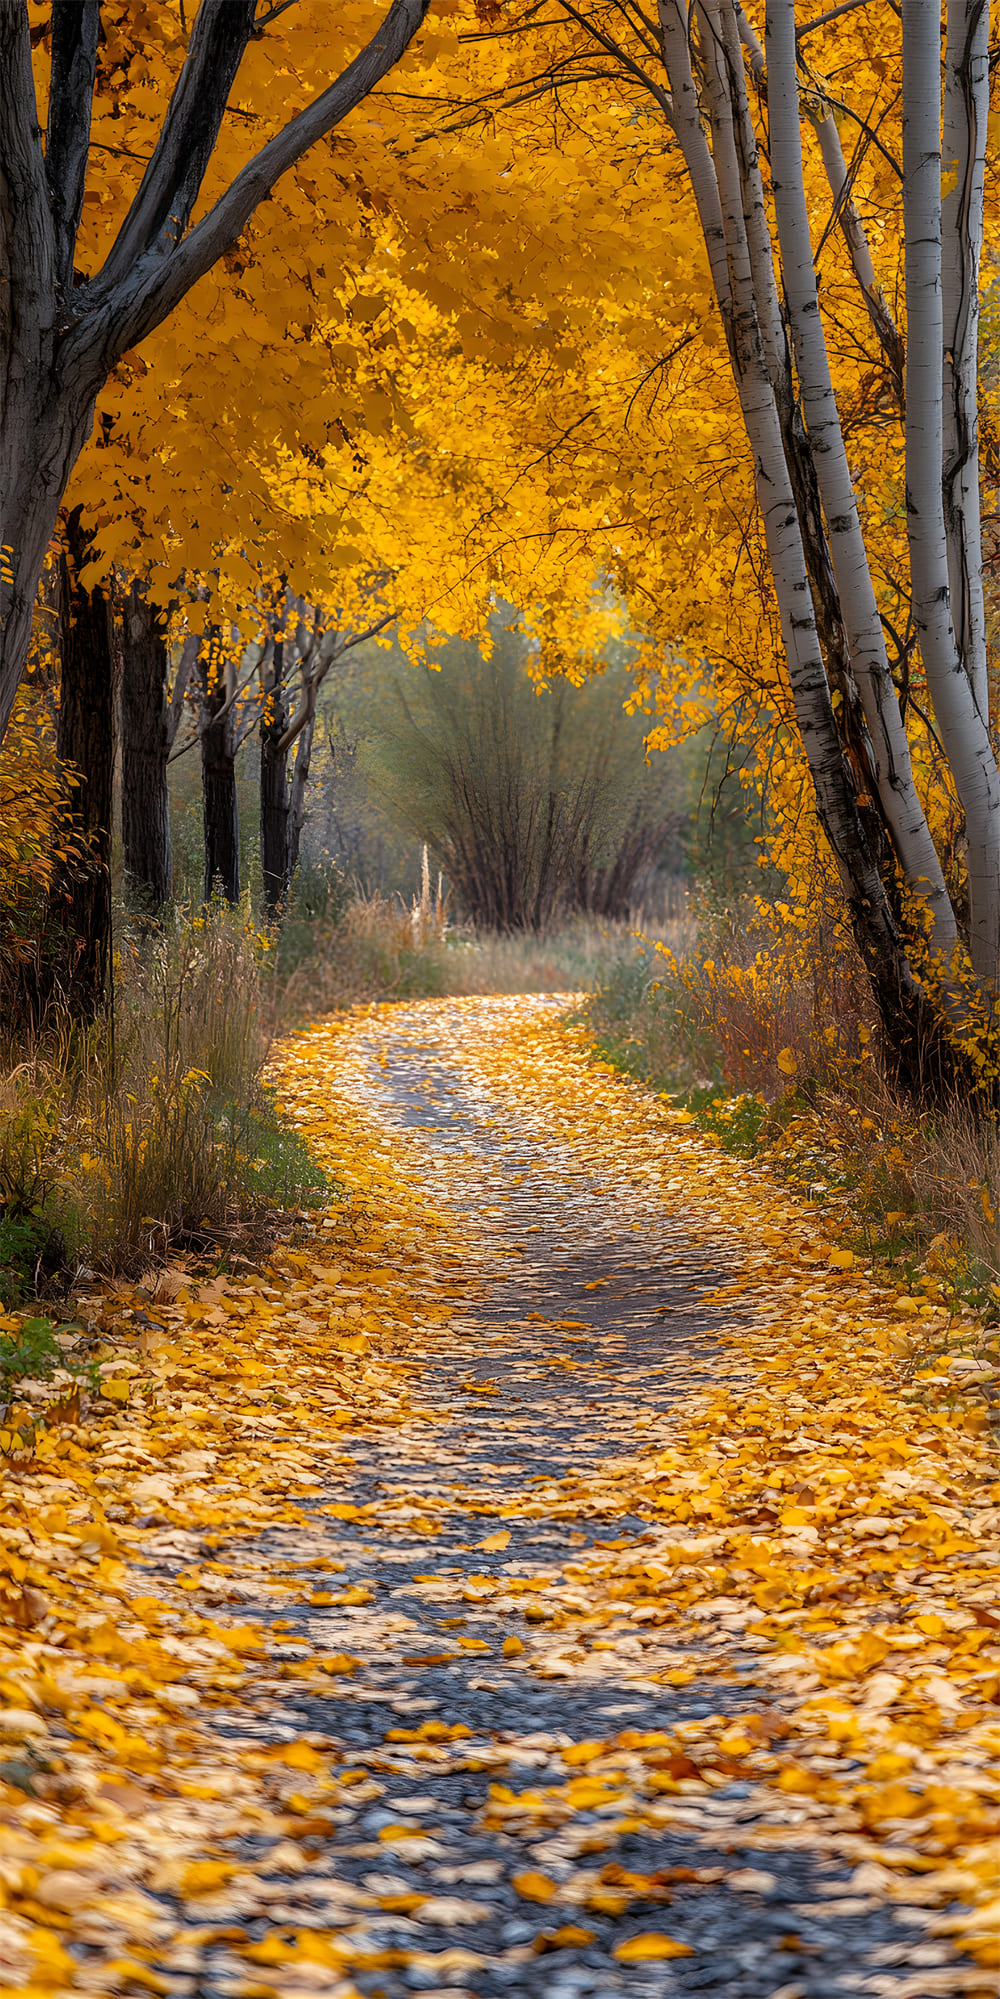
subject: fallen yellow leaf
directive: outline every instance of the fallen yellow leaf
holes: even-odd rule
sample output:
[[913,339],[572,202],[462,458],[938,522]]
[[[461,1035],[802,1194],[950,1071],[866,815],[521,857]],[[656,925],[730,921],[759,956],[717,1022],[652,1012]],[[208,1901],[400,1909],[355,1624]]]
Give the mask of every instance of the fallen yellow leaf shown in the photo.
[[612,1954],[619,1962],[630,1963],[676,1958],[694,1954],[692,1947],[676,1940],[663,1933],[645,1932],[626,1940],[614,1948]]
[[549,1903],[555,1899],[558,1893],[558,1887],[555,1881],[541,1872],[529,1870],[512,1875],[511,1884],[520,1898],[545,1904]]

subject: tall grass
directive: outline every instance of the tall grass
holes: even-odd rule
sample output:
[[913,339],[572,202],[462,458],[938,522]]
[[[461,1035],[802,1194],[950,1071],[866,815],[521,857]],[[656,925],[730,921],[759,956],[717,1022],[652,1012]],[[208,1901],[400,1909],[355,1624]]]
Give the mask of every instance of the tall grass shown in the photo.
[[200,918],[177,917],[166,930],[153,936],[126,933],[115,963],[115,1019],[83,1032],[55,1005],[34,1048],[0,1079],[0,1253],[7,1293],[56,1285],[84,1266],[105,1271],[138,1271],[178,1249],[224,1252],[261,1243],[278,1211],[312,1202],[326,1191],[326,1180],[293,1132],[279,1120],[261,1078],[269,1044],[260,1004],[261,963],[267,947],[237,912],[215,909]]
[[[276,1031],[357,1003],[384,1000],[541,991],[587,993],[633,953],[634,924],[587,916],[573,917],[543,933],[492,933],[468,924],[451,925],[441,891],[428,887],[409,909],[401,899],[357,891],[334,918],[316,921],[308,932],[308,948],[297,953],[291,964],[283,943],[266,977],[268,1017]],[[667,892],[645,920],[679,947],[693,930],[680,888]]]

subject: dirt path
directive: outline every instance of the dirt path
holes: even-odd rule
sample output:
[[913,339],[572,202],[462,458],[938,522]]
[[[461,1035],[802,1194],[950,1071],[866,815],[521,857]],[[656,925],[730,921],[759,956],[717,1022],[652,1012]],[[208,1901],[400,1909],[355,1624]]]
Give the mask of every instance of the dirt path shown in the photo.
[[[590,1469],[672,1430],[671,1417],[700,1389],[747,1384],[751,1372],[716,1330],[726,1307],[705,1300],[738,1272],[739,1244],[715,1240],[653,1190],[625,1189],[578,1147],[547,1131],[544,1107],[492,1094],[474,1051],[504,1020],[489,1005],[383,1014],[357,1040],[356,1088],[373,1116],[406,1143],[423,1186],[456,1202],[479,1262],[474,1295],[426,1351],[416,1400],[441,1415],[353,1445],[336,1497],[361,1518],[311,1518],[240,1549],[248,1619],[273,1615],[274,1593],[259,1597],[261,1575],[296,1577],[283,1597],[285,1658],[293,1668],[296,1643],[362,1662],[332,1695],[290,1691],[277,1712],[269,1684],[218,1723],[248,1747],[300,1737],[353,1759],[363,1776],[312,1867],[286,1880],[256,1927],[321,1925],[332,1904],[343,1922],[355,1889],[363,1905],[343,1936],[391,1957],[351,1976],[359,1991],[396,1999],[414,1991],[577,1999],[575,1995],[725,1993],[735,1999],[820,1999],[860,1992],[913,1999],[977,1986],[947,1939],[927,1937],[928,1910],[889,1901],[865,1886],[858,1833],[813,1798],[785,1797],[727,1764],[717,1742],[726,1717],[763,1712],[763,1738],[782,1739],[774,1684],[756,1680],[744,1606],[681,1633],[657,1610],[611,1600],[552,1631],[543,1592],[591,1550],[631,1567],[660,1537],[641,1513],[587,1496]],[[313,1608],[332,1572],[367,1601]],[[663,1784],[636,1814],[633,1789],[638,1772]],[[228,1989],[221,1973],[201,1980],[199,1995]]]
[[[838,1260],[813,1215],[694,1135],[681,1117],[589,1064],[544,1001],[479,1001],[384,1009],[302,1038],[283,1057],[282,1093],[351,1190],[305,1253],[260,1276],[123,1312],[156,1377],[134,1385],[130,1422],[83,1439],[103,1459],[106,1518],[92,1503],[76,1534],[121,1532],[125,1568],[101,1558],[73,1641],[110,1663],[65,1675],[70,1614],[41,1624],[35,1702],[50,1731],[32,1802],[0,1815],[0,1864],[27,1866],[0,1937],[0,1983],[31,1994],[164,1992],[180,1999],[525,1995],[529,1999],[720,1993],[731,1999],[925,1999],[992,1992],[989,1900],[999,1651],[994,1641],[990,1457],[930,1388],[912,1405],[884,1356],[913,1331],[902,1308]],[[183,1331],[183,1344],[160,1350],[155,1322]]]

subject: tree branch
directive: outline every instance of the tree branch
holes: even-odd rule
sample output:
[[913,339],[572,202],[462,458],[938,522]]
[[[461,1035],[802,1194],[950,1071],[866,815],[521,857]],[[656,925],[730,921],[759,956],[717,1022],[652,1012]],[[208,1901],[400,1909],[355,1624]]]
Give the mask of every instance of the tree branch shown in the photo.
[[6,339],[11,339],[12,304],[18,302],[17,316],[42,314],[49,307],[54,273],[54,233],[39,132],[27,9],[21,0],[0,0],[0,252],[8,296],[2,303]]
[[[425,18],[431,0],[394,0],[375,36],[327,90],[292,119],[237,175],[226,191],[181,243],[171,234],[166,243],[152,246],[111,288],[107,282],[108,265],[93,286],[85,320],[68,339],[67,349],[79,345],[85,356],[99,360],[101,378],[123,353],[154,330],[192,287],[234,243],[257,205],[269,195],[276,182],[309,148],[325,136],[365,98],[400,59]],[[203,10],[219,5],[219,0],[203,0]]]
[[344,640],[335,640],[328,653],[320,643],[318,666],[305,678],[301,706],[291,720],[278,745],[279,754],[286,753],[314,715],[318,691],[330,668],[345,652],[373,637],[397,619],[398,612],[390,612],[364,630]]
[[869,4],[869,0],[842,0],[842,3],[796,28],[795,35],[796,43],[806,36],[820,29],[835,20],[860,6]]
[[156,247],[167,254],[181,240],[217,139],[229,94],[253,28],[255,0],[201,0],[185,59],[173,92],[153,154],[108,258],[88,289],[91,299],[101,298],[125,280],[138,259]]
[[45,159],[45,170],[55,231],[55,280],[64,293],[72,288],[75,245],[81,216],[87,166],[100,18],[100,0],[53,0],[50,87]]

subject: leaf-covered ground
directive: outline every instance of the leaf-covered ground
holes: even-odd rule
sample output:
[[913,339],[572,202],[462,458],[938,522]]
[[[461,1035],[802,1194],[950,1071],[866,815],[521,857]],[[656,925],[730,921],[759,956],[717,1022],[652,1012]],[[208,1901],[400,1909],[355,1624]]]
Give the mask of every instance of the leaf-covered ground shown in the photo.
[[304,1995],[733,1995],[735,1999],[918,1998],[996,1993],[1000,1624],[995,1567],[1000,1483],[971,1327],[949,1322],[925,1284],[912,1298],[874,1284],[829,1234],[831,1220],[715,1148],[663,1102],[595,1065],[549,1001],[461,1000],[371,1010],[288,1044],[276,1069],[283,1099],[345,1191],[306,1245],[240,1277],[93,1294],[79,1307],[107,1338],[103,1398],[78,1409],[74,1394],[35,1425],[37,1443],[4,1459],[0,1649],[0,1982],[21,1993]]

